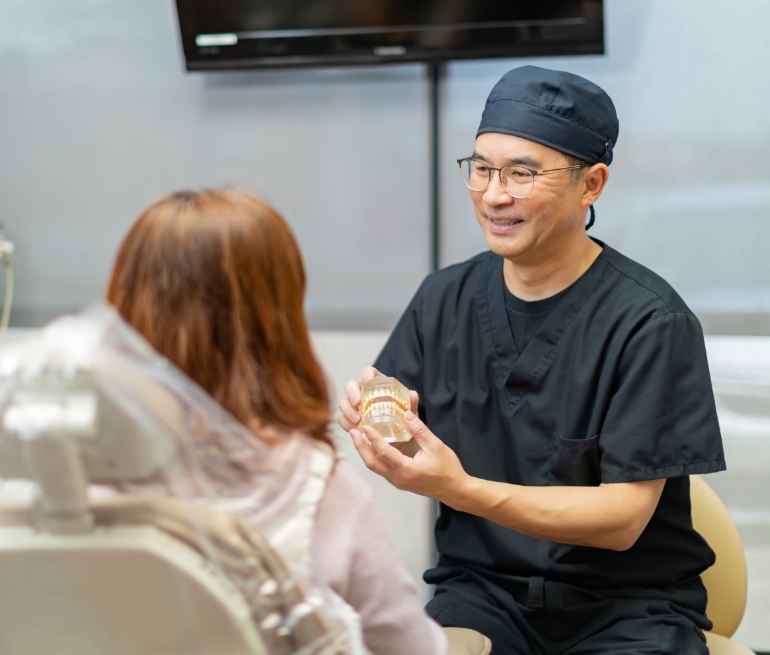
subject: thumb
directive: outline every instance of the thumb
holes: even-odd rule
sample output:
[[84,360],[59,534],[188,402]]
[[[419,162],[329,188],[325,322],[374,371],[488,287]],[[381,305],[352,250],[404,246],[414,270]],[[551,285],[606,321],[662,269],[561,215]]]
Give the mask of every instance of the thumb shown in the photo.
[[361,381],[365,382],[383,374],[372,366],[367,366],[362,369],[361,376]]
[[406,411],[404,416],[407,427],[417,443],[421,447],[434,445],[435,443],[440,441],[427,427],[419,418],[416,414],[411,411]]
[[412,412],[416,413],[419,405],[419,395],[415,390],[410,390],[410,408]]

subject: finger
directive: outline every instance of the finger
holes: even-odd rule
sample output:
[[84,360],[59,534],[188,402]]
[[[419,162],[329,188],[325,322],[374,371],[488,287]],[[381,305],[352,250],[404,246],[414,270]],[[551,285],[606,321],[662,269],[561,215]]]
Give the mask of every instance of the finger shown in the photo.
[[355,407],[359,406],[361,395],[360,391],[361,389],[361,383],[354,380],[349,380],[345,385],[345,389],[346,395],[351,404]]
[[360,423],[361,417],[357,410],[351,403],[349,399],[345,398],[340,401],[338,406],[343,416],[354,426]]
[[379,458],[395,471],[398,472],[411,465],[412,460],[404,455],[379,435],[379,433],[370,426],[366,426],[363,430],[371,444],[371,447]]
[[342,413],[338,417],[337,421],[340,426],[344,431],[348,432],[357,427],[357,424],[351,423]]
[[388,479],[393,475],[393,471],[385,462],[380,459],[372,448],[366,441],[364,436],[358,429],[353,429],[350,433],[355,447],[368,469],[379,475]]
[[420,447],[424,450],[427,448],[434,447],[442,443],[427,427],[414,412],[409,411],[404,414],[404,418],[408,429],[413,436]]
[[365,382],[383,374],[372,366],[367,366],[362,370],[361,374],[361,378],[362,382]]
[[353,429],[349,432],[356,449],[364,462],[369,466],[369,463],[374,461],[376,458],[376,454],[371,450],[371,446],[368,440],[358,429]]
[[410,390],[410,409],[413,413],[417,414],[419,403],[419,395],[415,390]]

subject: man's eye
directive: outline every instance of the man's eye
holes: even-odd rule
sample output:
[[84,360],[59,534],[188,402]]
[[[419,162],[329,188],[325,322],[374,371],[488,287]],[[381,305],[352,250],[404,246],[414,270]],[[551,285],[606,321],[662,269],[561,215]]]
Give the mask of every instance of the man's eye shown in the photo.
[[488,167],[484,165],[480,164],[475,164],[474,167],[474,172],[481,174],[486,174],[488,171]]

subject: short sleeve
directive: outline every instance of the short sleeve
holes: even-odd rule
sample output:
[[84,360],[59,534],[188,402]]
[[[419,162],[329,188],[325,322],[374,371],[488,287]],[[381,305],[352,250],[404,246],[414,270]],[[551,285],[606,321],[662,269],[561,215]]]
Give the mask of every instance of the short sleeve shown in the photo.
[[385,375],[397,378],[401,382],[410,389],[417,391],[419,395],[423,398],[423,369],[424,353],[421,322],[426,282],[423,282],[401,317],[374,364],[375,368]]
[[726,468],[702,330],[695,316],[683,313],[668,313],[649,319],[627,342],[619,360],[613,392],[599,438],[601,480],[605,483],[658,479],[720,471]]

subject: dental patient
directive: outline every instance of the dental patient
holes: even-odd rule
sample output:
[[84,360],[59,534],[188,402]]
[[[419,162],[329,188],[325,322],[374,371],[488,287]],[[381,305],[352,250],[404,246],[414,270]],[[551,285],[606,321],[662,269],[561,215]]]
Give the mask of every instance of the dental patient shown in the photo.
[[290,511],[296,512],[286,526],[270,530],[270,517],[262,516],[257,494],[241,493],[242,483],[234,483],[226,509],[266,531],[278,553],[293,553],[292,561],[303,563],[311,584],[331,589],[359,614],[364,645],[373,655],[445,654],[447,641],[440,627],[424,614],[413,582],[394,550],[371,492],[349,463],[337,453],[330,435],[330,405],[324,374],[313,352],[303,309],[306,280],[300,252],[289,226],[270,206],[245,194],[232,191],[184,192],[167,195],[146,209],[130,229],[118,251],[108,285],[107,301],[159,352],[191,378],[251,432],[259,451],[269,444],[269,466],[294,468],[289,478],[303,487]]

